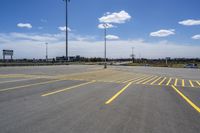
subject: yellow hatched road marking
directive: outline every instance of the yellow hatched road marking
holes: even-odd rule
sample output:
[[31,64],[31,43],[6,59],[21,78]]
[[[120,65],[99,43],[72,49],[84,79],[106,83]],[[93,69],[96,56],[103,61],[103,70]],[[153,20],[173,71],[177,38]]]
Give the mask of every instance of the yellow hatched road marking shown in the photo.
[[10,88],[0,89],[0,92],[2,92],[6,91],[13,90],[17,89],[22,88],[33,86],[40,85],[44,84],[51,83],[59,81],[62,81],[64,79],[60,79],[58,80],[53,80],[45,82],[35,83],[36,84],[31,84],[20,86],[12,87]]
[[147,77],[142,80],[139,81],[135,84],[138,84],[147,80],[153,77],[154,76],[149,76],[151,77]]
[[122,83],[126,83],[131,81],[137,78],[133,78],[128,80],[127,80]]
[[200,82],[198,81],[195,82],[200,86]]
[[[127,80],[126,80],[122,83],[126,83],[134,80],[138,78],[139,77],[134,77],[134,78]],[[134,76],[138,76],[140,75],[136,75]],[[144,76],[143,74],[142,76]]]
[[194,86],[191,80],[189,80],[189,82],[191,86],[191,87],[195,87]]
[[152,85],[162,78],[163,77],[159,77],[150,84]]
[[84,83],[77,85],[73,86],[63,89],[51,92],[43,94],[44,95],[40,95],[43,97],[55,94],[69,90],[75,88],[86,85],[96,82],[97,81],[92,81]]
[[133,83],[131,82],[128,83],[128,84],[119,91],[112,97],[107,101],[106,100],[105,104],[109,104],[110,103],[114,100],[122,93]]
[[174,84],[174,86],[177,86],[178,79],[176,77]]
[[148,76],[144,76],[140,77],[132,81],[132,82],[136,82],[143,79],[147,77]]
[[183,78],[182,80],[182,86],[184,87],[185,86],[185,82]]
[[166,85],[169,85],[172,79],[173,78],[169,78],[169,79]]
[[199,113],[200,113],[200,108],[196,105],[187,97],[174,86],[172,84],[172,87],[184,100],[190,105]]
[[157,85],[162,85],[162,84],[167,78],[165,76],[164,79]]
[[153,80],[159,76],[154,76],[154,77],[142,83],[143,84],[145,84]]

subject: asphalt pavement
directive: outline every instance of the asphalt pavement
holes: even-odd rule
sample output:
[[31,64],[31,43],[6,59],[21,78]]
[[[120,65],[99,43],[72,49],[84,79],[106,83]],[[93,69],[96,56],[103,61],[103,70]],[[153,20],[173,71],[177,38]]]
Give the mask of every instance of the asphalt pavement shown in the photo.
[[70,65],[68,66],[50,66],[28,67],[8,67],[0,68],[0,133],[200,133],[200,69],[153,68],[149,67],[110,67],[106,70],[102,69],[102,66],[89,66]]

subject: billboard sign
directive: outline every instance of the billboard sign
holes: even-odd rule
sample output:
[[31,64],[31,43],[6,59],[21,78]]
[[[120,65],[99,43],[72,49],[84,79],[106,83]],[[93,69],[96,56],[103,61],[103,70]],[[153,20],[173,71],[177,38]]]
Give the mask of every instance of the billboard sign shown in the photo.
[[3,50],[3,55],[8,55],[13,56],[13,50]]

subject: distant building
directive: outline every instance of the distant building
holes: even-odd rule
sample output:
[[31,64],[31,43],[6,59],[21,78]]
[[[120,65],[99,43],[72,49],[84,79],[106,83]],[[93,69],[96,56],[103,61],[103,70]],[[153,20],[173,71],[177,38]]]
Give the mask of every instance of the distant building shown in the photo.
[[[67,57],[70,59],[68,60],[72,62],[76,61],[80,61],[81,60],[81,56],[79,55],[75,56],[71,56]],[[67,61],[66,57],[64,56],[60,57],[56,57],[56,61],[62,61],[60,62]]]
[[58,61],[62,62],[67,60],[65,56],[61,56],[63,57],[56,57],[56,61]]
[[73,61],[72,62],[76,61],[80,61],[81,58],[80,55],[76,55],[78,56],[71,56],[69,57],[69,61]]

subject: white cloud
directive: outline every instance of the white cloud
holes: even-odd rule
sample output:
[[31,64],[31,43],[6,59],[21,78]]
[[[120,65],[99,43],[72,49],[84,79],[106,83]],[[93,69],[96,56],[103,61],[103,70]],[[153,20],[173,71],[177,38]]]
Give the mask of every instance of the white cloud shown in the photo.
[[109,12],[107,12],[103,15],[108,15],[112,13]]
[[9,37],[8,35],[1,33],[0,34],[0,42],[1,44],[8,43],[10,38]]
[[109,40],[118,40],[120,38],[118,36],[114,35],[108,35],[105,37]]
[[16,40],[31,41],[41,42],[50,41],[58,41],[58,39],[61,39],[66,36],[63,34],[43,34],[27,33],[20,33],[12,32],[14,33],[10,33],[6,36],[9,36],[12,40]]
[[126,11],[122,10],[123,11],[117,12],[112,13],[108,12],[105,14],[100,19],[99,17],[99,22],[102,23],[116,23],[121,24],[119,23],[124,23],[129,20],[131,19],[131,17]]
[[[62,26],[58,27],[59,30],[65,32],[66,32],[66,26]],[[67,30],[68,28],[68,31],[72,31],[71,30],[68,26]]]
[[200,40],[200,34],[196,35],[195,35],[191,38],[195,40]]
[[29,23],[19,23],[18,22],[17,27],[22,28],[26,28],[31,29],[32,27],[33,26]]
[[[0,42],[4,43],[5,42],[13,41],[13,42],[17,41],[21,40],[19,41],[23,41],[40,42],[50,42],[65,41],[66,37],[64,32],[63,32],[56,34],[44,34],[28,33],[23,33],[11,32],[13,33],[5,34],[1,34],[0,32]],[[85,36],[76,34],[73,33],[70,33],[69,36],[69,40],[72,41],[92,41],[96,40],[96,36],[84,35]]]
[[[114,28],[115,26],[111,24],[107,23],[106,26],[106,28]],[[104,24],[99,24],[98,27],[100,29],[104,29]]]
[[175,34],[175,30],[174,29],[164,30],[166,29],[161,29],[161,30],[154,32],[152,32],[151,31],[150,36],[157,37],[165,37],[170,35],[174,35]]
[[72,33],[70,33],[69,36],[70,41],[95,41],[96,40],[96,36],[86,35],[82,36],[84,35],[79,35]]
[[[147,42],[141,39],[134,40],[117,40],[119,41],[111,40],[109,41],[107,47],[108,47],[107,52],[109,58],[129,58],[131,53],[131,47],[135,46],[135,53],[137,58],[141,53],[141,57],[146,58],[150,58],[181,57],[194,58],[199,57],[200,46],[196,45],[178,44],[166,41],[157,42],[153,43]],[[0,43],[1,41],[0,49],[14,49],[14,58],[45,58],[45,47],[44,43],[46,39],[49,44],[49,57],[52,58],[57,56],[61,56],[65,55],[65,33],[53,34],[37,34],[31,33],[33,34],[17,33],[0,33]],[[69,41],[69,56],[79,55],[87,57],[103,57],[104,47],[104,41],[96,41],[94,40],[90,41],[85,39],[93,38],[89,36],[73,35],[75,37]],[[78,38],[79,37],[85,38],[79,40],[74,38]],[[2,54],[2,51],[0,51],[0,54]],[[70,35],[71,37],[71,32]],[[37,50],[37,55],[36,53]]]
[[200,25],[200,20],[188,19],[189,20],[184,20],[179,22],[179,24],[183,25],[188,26]]

